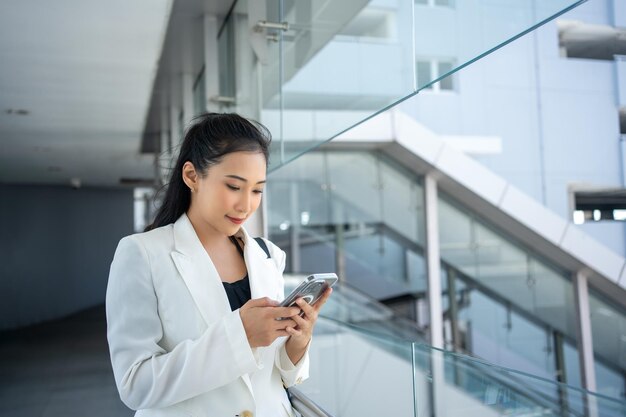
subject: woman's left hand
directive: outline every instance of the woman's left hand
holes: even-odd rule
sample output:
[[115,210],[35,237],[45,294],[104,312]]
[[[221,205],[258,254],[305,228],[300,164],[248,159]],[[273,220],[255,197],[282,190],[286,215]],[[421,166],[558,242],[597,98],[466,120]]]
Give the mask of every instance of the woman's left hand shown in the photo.
[[311,339],[313,330],[317,320],[320,310],[326,302],[332,292],[332,288],[328,288],[314,306],[309,305],[304,299],[300,298],[295,302],[304,314],[301,318],[298,314],[289,318],[296,322],[297,327],[286,327],[285,329],[290,335],[289,339],[286,343],[286,349],[289,357],[293,364],[297,364],[303,356]]

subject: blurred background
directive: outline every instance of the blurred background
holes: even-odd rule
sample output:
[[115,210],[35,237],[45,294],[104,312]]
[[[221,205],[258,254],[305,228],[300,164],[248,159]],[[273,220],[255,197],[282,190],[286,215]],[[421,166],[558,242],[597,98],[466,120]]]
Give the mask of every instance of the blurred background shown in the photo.
[[[335,415],[589,414],[587,392],[598,393],[601,415],[621,415],[626,399],[626,4],[622,0],[4,0],[0,2],[0,416],[133,415],[118,399],[106,347],[104,300],[110,261],[121,237],[144,230],[157,208],[183,133],[193,117],[205,111],[236,112],[264,123],[273,132],[269,184],[262,208],[246,228],[271,239],[288,253],[287,276],[334,270],[342,278],[337,295],[320,327],[318,355],[338,355],[327,367],[317,365],[302,390]],[[405,376],[406,397],[398,410],[379,409],[366,400],[374,388],[404,395],[396,386],[376,386],[377,376],[354,378],[358,369],[390,369]],[[458,408],[443,403],[432,356],[440,348],[459,356],[449,356],[441,381],[454,387]],[[475,360],[533,375],[523,394]],[[456,358],[469,361],[477,377],[461,377]],[[346,352],[392,352],[375,363],[371,357]],[[361,347],[345,334],[370,331]],[[399,339],[398,344],[381,348],[380,334]]]

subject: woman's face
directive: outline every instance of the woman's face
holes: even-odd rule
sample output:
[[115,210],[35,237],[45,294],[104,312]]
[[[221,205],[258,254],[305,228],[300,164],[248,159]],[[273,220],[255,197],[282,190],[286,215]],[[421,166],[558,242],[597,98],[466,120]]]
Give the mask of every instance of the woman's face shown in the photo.
[[241,226],[259,207],[266,179],[266,161],[263,153],[253,152],[235,152],[226,155],[221,162],[209,168],[205,176],[196,175],[192,182],[187,174],[188,162],[183,169],[183,175],[186,183],[194,190],[191,195],[191,202],[188,214],[194,224],[199,221],[202,225],[228,236],[235,234]]

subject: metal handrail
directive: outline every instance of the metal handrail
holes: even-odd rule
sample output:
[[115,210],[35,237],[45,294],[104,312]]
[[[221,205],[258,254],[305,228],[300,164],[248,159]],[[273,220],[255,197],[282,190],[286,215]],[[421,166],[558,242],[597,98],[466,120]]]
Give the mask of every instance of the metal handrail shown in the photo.
[[287,390],[292,406],[302,417],[334,417],[324,410],[303,393],[299,390],[293,387],[287,388]]

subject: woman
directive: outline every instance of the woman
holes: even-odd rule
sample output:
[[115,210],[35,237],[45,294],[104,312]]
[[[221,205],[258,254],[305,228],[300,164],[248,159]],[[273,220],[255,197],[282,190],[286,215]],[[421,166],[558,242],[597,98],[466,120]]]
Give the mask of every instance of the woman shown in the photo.
[[163,202],[154,222],[146,232],[125,237],[120,241],[111,266],[106,299],[108,341],[115,379],[120,396],[126,405],[138,411],[135,416],[166,416],[257,417],[294,415],[284,388],[300,382],[308,376],[308,347],[319,310],[330,294],[330,289],[313,308],[300,299],[297,307],[278,307],[276,301],[284,298],[282,273],[285,266],[285,253],[270,242],[252,239],[241,225],[258,209],[265,183],[270,137],[266,129],[235,114],[212,114],[201,115],[186,134]]

